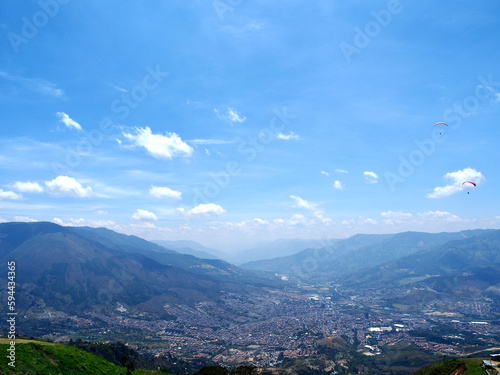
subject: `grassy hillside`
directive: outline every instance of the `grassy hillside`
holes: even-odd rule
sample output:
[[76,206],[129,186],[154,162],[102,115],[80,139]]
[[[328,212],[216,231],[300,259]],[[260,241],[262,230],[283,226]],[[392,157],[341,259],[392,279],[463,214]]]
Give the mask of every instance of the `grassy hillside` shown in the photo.
[[487,373],[481,367],[482,362],[482,358],[468,358],[466,359],[453,359],[451,360],[438,362],[423,368],[414,373],[413,375],[449,375],[453,374],[468,375],[483,375]]
[[[9,360],[4,355],[0,361],[0,374],[8,375],[12,374],[35,375],[41,374],[46,375],[86,375],[90,374],[97,375],[123,375],[127,374],[127,369],[116,365],[103,359],[77,348],[70,346],[34,340],[16,340],[16,354],[15,369],[8,365]],[[143,375],[166,374],[156,371],[142,370],[138,369],[130,373],[136,375]],[[0,338],[0,351],[3,353],[8,353],[9,345],[7,339]]]

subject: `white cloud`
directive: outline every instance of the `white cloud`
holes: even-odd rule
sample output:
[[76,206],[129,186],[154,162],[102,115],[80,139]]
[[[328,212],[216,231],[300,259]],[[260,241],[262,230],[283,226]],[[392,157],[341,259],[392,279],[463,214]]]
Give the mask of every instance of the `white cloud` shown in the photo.
[[421,223],[433,221],[446,222],[459,222],[464,220],[459,217],[459,216],[451,214],[451,213],[445,211],[441,211],[437,210],[439,211],[430,211],[423,213],[419,213],[415,215],[419,218]]
[[329,173],[324,171],[321,171],[321,175],[322,174],[326,176],[329,176]]
[[395,225],[403,223],[407,223],[410,220],[412,220],[413,216],[411,213],[399,212],[388,211],[386,212],[382,212],[381,215],[384,219],[384,223],[385,223],[389,225]]
[[75,219],[71,218],[69,221],[65,222],[60,218],[54,217],[52,220],[53,223],[63,226],[82,226],[97,227],[95,228],[101,227],[105,227],[109,229],[116,230],[122,229],[118,226],[117,226],[115,222],[111,220],[87,220],[83,218]]
[[296,196],[290,196],[295,202],[296,207],[308,209],[306,210],[316,210],[318,206],[318,204],[313,202],[308,201],[300,197]]
[[303,208],[312,212],[312,215],[317,219],[324,223],[328,223],[331,222],[330,218],[324,216],[324,211],[320,206],[319,208],[319,204],[314,202],[308,201],[300,197],[296,196],[290,196],[295,202],[295,207],[299,208]]
[[266,220],[265,220],[258,218],[254,218],[254,224],[260,226],[265,226],[269,224],[270,223]]
[[349,173],[349,171],[342,169],[335,169],[335,172],[339,173],[343,173],[345,174]]
[[149,127],[143,128],[136,128],[136,134],[122,133],[125,137],[134,143],[134,146],[144,147],[150,155],[156,158],[162,158],[171,159],[176,156],[191,156],[193,152],[193,148],[186,143],[182,141],[180,137],[175,133],[166,132],[166,135],[158,134],[153,134]]
[[27,89],[31,91],[50,96],[58,98],[62,97],[64,94],[63,90],[57,88],[55,84],[45,80],[37,78],[26,78],[18,76],[14,76],[4,72],[0,71],[0,76],[7,80],[14,82],[23,86]]
[[387,219],[396,219],[400,220],[401,219],[405,219],[413,217],[414,216],[410,213],[407,213],[399,211],[395,212],[391,211],[386,211],[388,212],[382,212],[381,215],[382,216]]
[[54,179],[50,181],[45,181],[45,185],[47,186],[47,192],[51,195],[57,197],[62,197],[66,196],[82,198],[88,197],[92,197],[94,194],[92,189],[90,186],[85,188],[72,177],[64,176],[59,176]]
[[465,169],[447,173],[444,177],[445,180],[449,181],[449,185],[435,187],[432,193],[426,195],[427,198],[443,198],[467,189],[472,185],[470,184],[464,184],[464,182],[469,181],[473,181],[476,185],[480,185],[485,181],[485,177],[479,172],[474,169],[470,168],[465,168]]
[[100,210],[96,211],[97,216],[98,215],[104,215],[102,216],[107,215],[108,215],[108,212],[103,210]]
[[228,107],[228,108],[225,114],[221,114],[216,108],[214,108],[214,112],[216,113],[217,118],[228,121],[231,125],[237,122],[239,123],[243,123],[246,119],[246,117],[242,115],[232,108]]
[[399,211],[394,212],[392,211],[382,212],[381,215],[384,218],[383,223],[391,226],[397,226],[403,230],[414,230],[417,228],[424,231],[433,230],[437,225],[441,225],[464,222],[464,220],[458,216],[445,211],[431,211],[413,214]]
[[163,198],[182,199],[182,193],[178,191],[173,190],[167,187],[164,187],[152,186],[149,191],[149,195],[150,195],[155,198],[161,199]]
[[37,222],[37,220],[29,217],[23,216],[15,216],[13,220],[15,222]]
[[23,182],[18,181],[13,184],[9,185],[11,188],[19,192],[26,193],[39,193],[43,192],[43,188],[36,182],[29,182],[31,181]]
[[338,190],[343,190],[344,186],[341,181],[337,180],[335,180],[334,183],[333,187]]
[[191,143],[197,145],[213,145],[228,144],[232,144],[237,142],[239,140],[235,139],[231,140],[210,139],[209,139],[192,139],[185,142]]
[[131,219],[137,221],[154,221],[158,219],[156,215],[153,213],[149,211],[141,209],[137,209],[135,213],[132,215]]
[[108,85],[118,91],[125,93],[127,93],[127,90],[119,86],[115,85],[111,83],[108,83]]
[[276,136],[277,139],[286,140],[298,140],[301,138],[297,135],[292,131],[291,130],[290,134],[286,135],[282,133],[277,133]]
[[305,216],[301,214],[293,214],[287,222],[287,224],[294,226],[295,225],[305,225],[309,223],[309,222]]
[[6,199],[11,200],[22,200],[23,198],[24,197],[20,194],[16,193],[12,191],[5,191],[2,189],[0,189],[0,200]]
[[365,180],[365,182],[369,184],[374,184],[378,182],[378,176],[375,172],[371,171],[366,171],[363,173]]
[[215,215],[219,215],[227,211],[221,207],[222,206],[213,203],[201,204],[195,207],[190,210],[186,210],[183,208],[179,208],[175,211],[181,215],[186,216],[202,216]]
[[66,113],[62,112],[58,112],[56,113],[60,120],[66,127],[70,128],[74,128],[81,131],[82,129],[81,125],[69,117]]

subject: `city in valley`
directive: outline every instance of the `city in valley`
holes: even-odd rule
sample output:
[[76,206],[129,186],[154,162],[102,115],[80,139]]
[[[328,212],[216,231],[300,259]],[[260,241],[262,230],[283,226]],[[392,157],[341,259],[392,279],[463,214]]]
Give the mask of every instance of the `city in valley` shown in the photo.
[[[436,361],[446,357],[463,357],[480,353],[500,352],[499,304],[487,297],[460,299],[443,296],[427,288],[403,287],[390,290],[380,289],[355,290],[331,283],[320,286],[307,285],[302,283],[279,290],[268,289],[244,296],[224,292],[222,306],[208,301],[191,306],[178,304],[165,304],[164,308],[170,319],[153,319],[147,312],[129,308],[118,302],[113,312],[102,313],[87,311],[85,317],[78,317],[55,311],[46,311],[25,316],[25,320],[37,326],[51,325],[52,333],[46,337],[59,341],[78,339],[103,342],[121,341],[144,354],[187,359],[203,359],[225,366],[250,365],[262,368],[278,368],[288,361],[312,360],[333,349],[334,353],[326,362],[332,373],[347,371],[350,365],[348,353],[390,363],[404,359],[405,350],[411,349],[434,356]],[[407,305],[410,296],[423,293],[427,296],[425,303]]]

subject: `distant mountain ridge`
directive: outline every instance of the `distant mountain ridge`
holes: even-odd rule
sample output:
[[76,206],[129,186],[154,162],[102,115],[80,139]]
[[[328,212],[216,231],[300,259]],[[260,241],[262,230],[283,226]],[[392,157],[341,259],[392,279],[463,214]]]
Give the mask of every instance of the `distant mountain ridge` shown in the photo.
[[[48,307],[76,315],[95,308],[105,311],[115,308],[118,303],[131,307],[141,305],[142,310],[155,314],[166,314],[162,306],[166,303],[177,303],[191,305],[203,301],[217,302],[223,292],[244,293],[254,285],[273,285],[274,281],[262,278],[224,262],[215,260],[202,260],[193,256],[180,254],[134,236],[123,235],[103,228],[65,227],[51,223],[39,222],[35,223],[0,223],[0,262],[15,260],[18,270],[16,277],[19,309],[42,311]],[[5,291],[7,285],[4,277],[0,282],[0,290]]]
[[267,260],[280,257],[291,256],[305,249],[312,248],[320,248],[341,241],[337,239],[330,239],[326,240],[318,239],[276,239],[278,240],[264,242],[256,244],[250,248],[228,256],[225,258],[232,263],[239,265],[255,261]]
[[332,278],[374,266],[426,249],[445,244],[450,241],[464,239],[487,233],[494,230],[469,230],[458,232],[429,233],[419,232],[406,232],[390,235],[356,235],[345,240],[339,241],[332,245],[321,249],[307,249],[291,256],[264,261],[253,262],[242,264],[241,267],[248,269],[311,277],[318,274],[323,274]]
[[486,293],[500,300],[500,230],[479,231],[469,232],[477,235],[459,240],[448,241],[444,244],[410,254],[383,264],[352,273],[342,281],[346,284],[357,287],[396,287],[404,285],[417,285],[426,286],[437,292],[452,293],[456,292],[465,293]]
[[155,240],[150,242],[152,242],[159,245],[164,247],[178,252],[183,254],[192,255],[202,259],[224,259],[226,254],[225,254],[220,251],[215,249],[209,248],[197,242],[188,240]]

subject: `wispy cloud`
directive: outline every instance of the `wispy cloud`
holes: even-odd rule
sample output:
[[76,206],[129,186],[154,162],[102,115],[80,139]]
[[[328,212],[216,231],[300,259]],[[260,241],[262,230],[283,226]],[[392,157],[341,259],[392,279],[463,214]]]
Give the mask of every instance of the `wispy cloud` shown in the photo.
[[311,212],[316,219],[320,219],[319,220],[324,223],[328,223],[332,220],[329,218],[324,216],[324,212],[323,208],[320,207],[318,203],[314,202],[308,201],[298,196],[290,196],[295,202],[295,207],[299,208],[303,208]]
[[175,133],[166,132],[166,134],[153,134],[149,127],[143,128],[135,128],[137,134],[123,133],[123,134],[128,140],[132,141],[134,146],[144,147],[150,155],[156,158],[160,158],[171,159],[177,156],[183,156],[187,157],[191,156],[193,152],[193,148],[186,143]]
[[232,144],[238,142],[238,139],[229,140],[213,139],[191,139],[193,140],[188,140],[185,142],[197,145],[215,145],[228,144]]
[[69,128],[73,128],[78,130],[81,131],[82,129],[81,125],[69,117],[70,116],[63,112],[57,112],[56,114],[64,125]]
[[321,171],[321,175],[322,174],[326,176],[329,176],[329,173],[325,171]]
[[375,172],[371,171],[365,171],[363,174],[365,179],[365,183],[372,184],[378,183],[378,179],[379,177]]
[[345,174],[349,173],[349,171],[342,169],[335,169],[335,172],[339,173],[343,173]]
[[465,169],[447,173],[444,177],[445,180],[449,181],[449,185],[435,187],[432,193],[428,194],[426,198],[444,198],[464,190],[467,188],[467,184],[464,184],[464,182],[469,181],[473,181],[476,185],[480,185],[485,181],[485,177],[480,172],[475,169],[469,168],[465,168]]
[[221,113],[218,109],[214,108],[214,112],[216,113],[217,118],[227,121],[232,125],[232,124],[237,123],[243,123],[246,119],[247,118],[236,111],[236,110],[230,107],[229,106],[225,113]]
[[22,86],[26,89],[30,91],[38,93],[43,95],[50,96],[57,98],[63,97],[64,91],[58,88],[56,84],[50,82],[39,78],[27,78],[19,76],[14,76],[0,70],[0,76],[6,80],[17,83]]
[[318,205],[318,204],[314,202],[308,201],[298,196],[293,196],[293,195],[289,197],[292,198],[295,202],[295,206],[299,208],[303,208],[309,210],[313,210],[317,209]]
[[123,88],[118,86],[111,83],[108,83],[109,86],[120,92],[127,93],[127,90]]
[[277,139],[286,140],[298,140],[301,138],[292,131],[290,133],[286,135],[282,133],[277,133],[276,136]]

